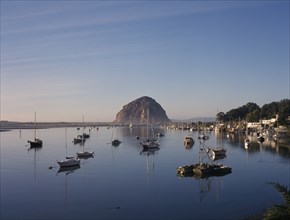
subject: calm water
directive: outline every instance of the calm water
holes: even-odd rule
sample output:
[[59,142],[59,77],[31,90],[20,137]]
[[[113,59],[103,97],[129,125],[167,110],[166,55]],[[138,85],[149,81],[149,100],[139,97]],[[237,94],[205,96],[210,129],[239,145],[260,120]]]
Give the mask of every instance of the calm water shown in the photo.
[[[196,141],[191,149],[186,149],[183,145],[183,138],[187,135],[187,131],[159,130],[166,135],[160,138],[160,150],[150,155],[141,153],[142,148],[134,136],[144,136],[146,128],[123,128],[109,129],[102,127],[98,130],[92,128],[91,137],[85,142],[85,148],[95,152],[94,158],[82,160],[80,167],[74,170],[59,172],[59,167],[56,160],[64,159],[66,153],[65,128],[37,130],[38,135],[44,142],[43,148],[36,150],[30,149],[26,141],[33,138],[33,130],[14,130],[1,133],[1,219],[140,219],[239,219],[243,217],[264,211],[269,206],[283,202],[280,194],[267,182],[277,182],[283,185],[290,186],[290,160],[289,153],[271,141],[266,141],[262,144],[258,144],[254,139],[247,151],[243,146],[243,137],[218,135],[213,132],[209,133],[210,138],[205,143],[212,146],[223,145],[227,150],[227,157],[220,162],[232,167],[232,174],[220,177],[212,177],[205,179],[196,179],[192,177],[181,178],[177,176],[176,167],[198,162],[199,154],[199,143],[197,139],[197,131],[192,133]],[[78,133],[77,128],[67,128],[67,149],[68,155],[75,155],[82,147],[71,142]],[[111,146],[110,142],[113,133],[123,142],[117,147]],[[49,165],[54,168],[48,170]]]

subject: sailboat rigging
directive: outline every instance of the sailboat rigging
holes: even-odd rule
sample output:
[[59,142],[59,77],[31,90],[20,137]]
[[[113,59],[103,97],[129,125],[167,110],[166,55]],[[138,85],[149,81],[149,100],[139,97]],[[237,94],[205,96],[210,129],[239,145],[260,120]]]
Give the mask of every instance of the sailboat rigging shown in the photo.
[[[82,146],[83,150],[79,152],[77,152],[78,159],[79,158],[93,157],[94,152],[92,151],[85,151],[84,149],[84,145],[83,141],[84,143],[84,138],[82,138]],[[82,132],[84,135],[84,125],[83,128],[83,132]],[[84,115],[83,117],[83,125],[84,123]]]
[[147,139],[142,141],[140,144],[141,144],[144,149],[160,148],[159,147],[160,144],[159,141],[153,138],[149,138],[149,129],[148,131],[149,127],[148,128],[149,124],[149,108],[147,111]]
[[118,146],[121,142],[117,137],[113,139],[113,134],[115,127],[115,125],[112,130],[112,136],[111,141],[113,146]]
[[36,138],[36,111],[34,114],[34,140],[32,141],[28,140],[28,143],[30,143],[30,147],[32,148],[37,147],[42,147],[43,143],[43,141],[38,138]]
[[57,161],[58,165],[59,163],[60,168],[66,167],[79,166],[80,164],[80,160],[77,158],[67,156],[67,128],[65,128],[65,135],[66,139],[65,137],[66,142],[65,140],[66,144],[66,159],[65,159],[61,161]]

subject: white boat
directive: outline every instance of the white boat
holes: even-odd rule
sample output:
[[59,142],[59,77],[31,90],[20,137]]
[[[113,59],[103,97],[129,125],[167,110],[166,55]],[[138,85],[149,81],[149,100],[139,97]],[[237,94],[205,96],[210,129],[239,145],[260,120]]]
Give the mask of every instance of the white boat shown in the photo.
[[213,161],[225,158],[226,156],[226,149],[222,147],[220,147],[212,148],[204,145],[205,152],[206,152],[209,157]]
[[57,163],[58,163],[60,167],[67,167],[76,166],[80,165],[80,159],[74,158],[68,158],[66,159],[61,161],[57,161]]
[[247,149],[250,141],[247,137],[244,141],[244,147]]

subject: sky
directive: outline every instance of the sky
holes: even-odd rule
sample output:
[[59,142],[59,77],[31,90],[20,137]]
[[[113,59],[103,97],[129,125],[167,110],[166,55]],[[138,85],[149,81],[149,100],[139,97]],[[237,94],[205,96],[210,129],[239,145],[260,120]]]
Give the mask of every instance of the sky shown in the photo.
[[113,121],[123,106],[134,100],[143,96],[148,96],[156,100],[165,110],[169,118],[182,120],[197,117],[214,117],[219,112],[226,112],[250,102],[260,105],[289,98],[289,0],[247,1],[238,0],[216,1],[137,1],[96,1],[53,1],[1,0],[1,120],[18,121],[34,121],[34,112],[37,112],[37,121],[49,122],[64,121],[82,121],[82,116],[87,121]]

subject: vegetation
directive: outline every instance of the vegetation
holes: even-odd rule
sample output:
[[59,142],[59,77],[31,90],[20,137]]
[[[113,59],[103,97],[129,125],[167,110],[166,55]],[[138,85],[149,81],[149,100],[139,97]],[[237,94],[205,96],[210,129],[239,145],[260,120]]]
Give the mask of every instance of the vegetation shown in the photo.
[[288,117],[289,115],[290,117],[290,101],[289,99],[285,99],[278,102],[272,102],[268,104],[263,105],[261,108],[255,103],[250,102],[245,105],[242,106],[231,110],[226,113],[220,111],[217,115],[217,120],[224,122],[243,120],[247,120],[249,122],[257,122],[261,119],[265,119],[276,118],[276,115],[278,115],[278,124],[281,125],[285,125],[289,124]]
[[285,204],[281,205],[275,205],[269,208],[266,212],[264,216],[264,219],[268,220],[279,219],[290,219],[290,190],[288,190],[287,186],[284,186],[278,183],[271,183],[273,182],[269,183],[279,192],[281,193],[285,201]]

